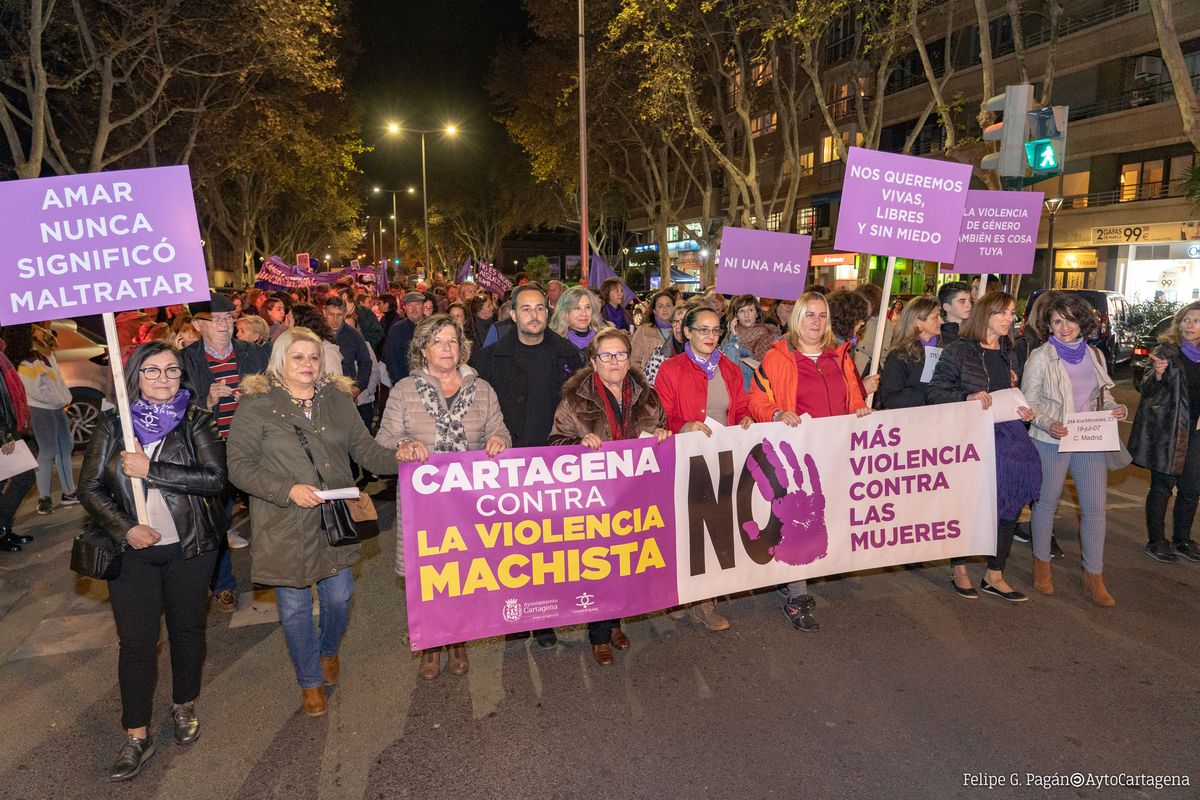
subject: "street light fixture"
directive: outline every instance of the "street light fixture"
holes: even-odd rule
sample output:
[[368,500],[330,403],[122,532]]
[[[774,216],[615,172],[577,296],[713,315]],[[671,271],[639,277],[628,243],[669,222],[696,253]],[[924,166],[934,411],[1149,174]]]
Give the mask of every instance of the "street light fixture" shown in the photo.
[[[397,215],[396,202],[396,195],[402,190],[385,189],[377,186],[372,188],[374,193],[386,192],[391,194],[392,198],[392,209],[393,213],[391,217],[393,224],[393,258],[398,259]],[[382,243],[381,245],[381,256],[382,254]]]
[[398,123],[389,122],[387,126],[388,135],[398,135],[405,131],[419,134],[421,142],[422,192],[424,227],[425,269],[432,273],[430,251],[427,192],[426,151],[425,138],[427,134],[441,133],[453,137],[459,132],[456,125],[448,125],[439,130],[432,130],[409,128],[402,128]]
[[1064,201],[1062,197],[1053,197],[1044,199],[1044,206],[1050,217],[1047,240],[1047,264],[1045,284],[1044,288],[1048,290],[1053,287],[1054,259],[1054,227],[1056,215],[1061,208]]

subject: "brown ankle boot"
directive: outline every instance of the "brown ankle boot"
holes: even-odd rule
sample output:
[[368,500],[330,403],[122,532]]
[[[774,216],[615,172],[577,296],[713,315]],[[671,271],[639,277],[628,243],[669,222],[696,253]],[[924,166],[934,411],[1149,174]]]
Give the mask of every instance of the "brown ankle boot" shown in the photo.
[[1108,592],[1103,582],[1101,573],[1091,573],[1084,570],[1082,574],[1082,584],[1085,595],[1091,598],[1095,604],[1105,607],[1111,607],[1116,605],[1116,601]]
[[422,652],[418,674],[422,678],[426,680],[433,680],[437,678],[441,670],[441,648],[433,648]]
[[306,714],[310,716],[320,716],[325,714],[327,709],[326,702],[325,691],[323,686],[311,688],[302,688],[303,706]]
[[447,667],[450,672],[455,675],[464,675],[468,673],[469,669],[469,660],[465,648],[465,644],[460,643],[449,645],[449,653]]
[[716,599],[709,599],[695,604],[688,609],[688,615],[692,622],[704,624],[707,630],[714,632],[724,631],[730,628],[730,623],[716,611]]
[[323,656],[319,658],[322,668],[323,680],[326,685],[333,685],[337,683],[340,670],[340,665],[338,655],[327,657]]
[[1045,595],[1053,595],[1054,592],[1051,574],[1051,562],[1047,561],[1043,561],[1035,557],[1033,564],[1033,581],[1035,590]]

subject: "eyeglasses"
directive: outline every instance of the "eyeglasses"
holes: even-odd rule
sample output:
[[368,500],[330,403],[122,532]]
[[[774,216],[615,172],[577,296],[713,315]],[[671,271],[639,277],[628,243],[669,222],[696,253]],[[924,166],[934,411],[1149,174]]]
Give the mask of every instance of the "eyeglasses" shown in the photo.
[[176,380],[180,379],[183,373],[182,368],[175,366],[169,367],[164,370],[160,368],[151,366],[153,367],[144,367],[139,369],[140,374],[144,376],[147,380],[154,381],[158,380],[164,375],[169,380]]
[[689,330],[702,336],[716,336],[720,334],[722,329],[720,328],[702,328],[690,327]]
[[602,363],[609,363],[615,360],[618,363],[623,363],[627,361],[629,357],[629,352],[623,351],[619,352],[600,352],[596,354],[596,358]]

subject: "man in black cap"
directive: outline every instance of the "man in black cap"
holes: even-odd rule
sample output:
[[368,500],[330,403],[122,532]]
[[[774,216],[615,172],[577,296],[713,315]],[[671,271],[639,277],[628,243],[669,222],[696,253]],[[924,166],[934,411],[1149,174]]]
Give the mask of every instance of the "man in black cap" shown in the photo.
[[387,333],[383,350],[383,359],[388,371],[388,376],[393,386],[409,374],[408,358],[408,349],[417,325],[423,317],[423,308],[426,298],[424,294],[411,290],[403,298],[404,317],[391,326]]
[[[181,358],[187,380],[195,393],[193,402],[213,412],[221,437],[225,439],[240,396],[239,386],[242,379],[248,375],[265,372],[270,352],[265,347],[236,339],[233,313],[234,305],[224,294],[216,293],[209,301],[188,304],[193,324],[202,339],[182,349]],[[236,582],[228,549],[223,546],[212,588],[219,610],[230,613],[237,609]],[[247,542],[233,530],[226,539],[231,546],[245,547]],[[227,516],[231,516],[233,501],[231,495],[227,505]]]

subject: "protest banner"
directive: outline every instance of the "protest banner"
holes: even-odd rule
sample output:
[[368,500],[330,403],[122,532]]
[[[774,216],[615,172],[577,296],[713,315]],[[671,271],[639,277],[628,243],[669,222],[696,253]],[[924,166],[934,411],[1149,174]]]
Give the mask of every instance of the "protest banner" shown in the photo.
[[498,269],[490,264],[480,262],[477,266],[475,276],[475,283],[480,287],[496,295],[502,295],[513,287],[512,282]]
[[[896,257],[902,257],[944,262],[953,260],[958,246],[958,237],[971,174],[971,165],[895,154],[852,147],[848,154],[835,242],[838,250],[857,251],[888,256],[880,309],[881,316],[889,306]],[[885,325],[879,324],[876,328],[869,375],[878,373]]]
[[812,240],[811,236],[760,230],[737,228],[726,226],[722,233],[716,275],[716,291],[726,295],[748,294],[779,300],[795,300],[804,292]]
[[[415,650],[481,637],[642,614],[716,596],[807,578],[957,556],[995,553],[995,461],[991,415],[975,402],[938,406],[939,425],[930,425],[927,408],[808,420],[796,428],[770,423],[677,435],[658,445],[651,439],[607,443],[597,452],[578,447],[511,448],[493,460],[481,452],[431,455],[427,462],[401,464],[398,487],[411,647]],[[981,486],[993,501],[980,503]]]
[[[103,319],[126,450],[134,451],[135,444],[122,360],[114,319],[115,312],[210,299],[208,281],[188,167],[176,166],[0,182],[0,207],[4,213],[5,256],[0,261],[0,324],[9,325],[100,313]],[[132,480],[138,522],[148,522],[141,480]]]
[[957,251],[952,264],[942,270],[964,274],[1032,274],[1043,196],[1042,192],[1021,192],[969,190],[959,234]]
[[377,279],[379,271],[372,267],[352,267],[348,269],[331,272],[318,273],[302,267],[289,265],[276,256],[270,256],[264,259],[255,278],[255,288],[270,290],[283,290],[335,283],[348,276]]

